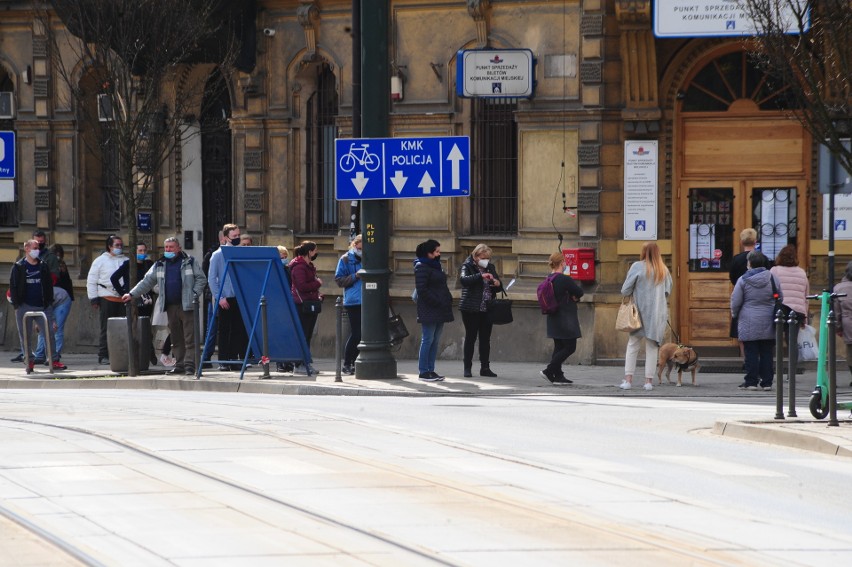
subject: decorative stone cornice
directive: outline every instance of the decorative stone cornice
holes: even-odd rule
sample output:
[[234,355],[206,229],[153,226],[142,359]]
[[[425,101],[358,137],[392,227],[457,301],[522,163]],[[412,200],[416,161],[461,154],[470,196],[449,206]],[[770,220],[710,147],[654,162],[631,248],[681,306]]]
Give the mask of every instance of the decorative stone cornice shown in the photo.
[[473,19],[476,26],[478,47],[483,48],[487,47],[489,43],[488,34],[489,34],[488,25],[491,9],[491,0],[466,0],[467,8],[469,15]]
[[617,20],[621,26],[633,24],[649,24],[651,21],[651,4],[650,0],[617,0],[615,6]]
[[302,1],[301,5],[296,9],[297,20],[304,30],[306,47],[306,54],[305,59],[314,60],[316,53],[316,46],[317,42],[316,38],[320,19],[320,12],[318,7],[314,1]]

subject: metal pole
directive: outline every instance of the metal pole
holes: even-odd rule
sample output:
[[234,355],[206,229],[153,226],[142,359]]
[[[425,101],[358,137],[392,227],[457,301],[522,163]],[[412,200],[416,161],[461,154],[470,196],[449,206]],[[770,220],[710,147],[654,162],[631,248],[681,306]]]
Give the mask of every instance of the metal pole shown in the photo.
[[785,419],[783,409],[783,329],[785,322],[782,310],[778,309],[776,312],[775,322],[776,360],[776,374],[775,378],[776,386],[776,409],[775,420],[781,420]]
[[128,376],[133,377],[137,376],[139,367],[138,360],[138,351],[136,341],[136,337],[133,313],[133,307],[134,301],[130,301],[125,304],[127,326],[128,346]]
[[338,297],[335,302],[336,335],[335,348],[335,365],[336,371],[335,378],[335,382],[342,382],[341,362],[342,356],[342,316],[343,314],[342,297]]
[[828,341],[829,386],[829,426],[839,426],[837,415],[837,392],[836,369],[836,341],[835,330],[836,324],[834,312],[832,309],[828,314],[827,323],[828,328],[826,340]]
[[[360,138],[362,134],[362,108],[361,75],[362,71],[361,60],[361,0],[353,0],[352,5],[352,111],[352,138]],[[359,201],[350,201],[350,241],[357,233],[360,225],[359,210]]]
[[201,304],[200,297],[196,294],[193,300],[193,324],[195,360],[196,366],[196,376],[199,376],[202,368],[202,355],[201,342],[203,335],[201,328],[204,326],[201,324],[200,309]]
[[798,318],[795,311],[791,311],[787,322],[788,328],[788,390],[789,402],[788,417],[797,417],[795,406],[795,390],[798,356],[797,342],[798,326]]
[[[390,345],[387,330],[387,308],[390,273],[388,265],[390,235],[389,226],[389,204],[387,199],[362,201],[363,268],[359,273],[362,283],[362,339],[359,345],[359,356],[355,363],[356,379],[386,379],[397,378],[397,364],[390,352]],[[389,132],[390,88],[389,43],[389,0],[361,0],[361,39],[363,136],[369,138],[387,137]]]
[[261,296],[260,301],[262,333],[262,358],[261,356],[263,371],[262,379],[270,379],[269,347],[268,328],[268,322],[267,301],[265,296]]

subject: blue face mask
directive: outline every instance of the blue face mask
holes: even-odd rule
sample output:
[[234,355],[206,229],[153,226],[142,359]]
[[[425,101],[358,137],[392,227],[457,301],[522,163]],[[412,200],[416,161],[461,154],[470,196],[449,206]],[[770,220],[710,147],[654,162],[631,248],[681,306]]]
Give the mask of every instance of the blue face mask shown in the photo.
[[166,251],[168,252],[164,252],[164,257],[167,259],[171,259],[175,258],[176,254],[175,252],[170,252]]
[[289,262],[289,258],[282,258],[281,261],[282,265],[287,266]]
[[124,250],[120,247],[116,247],[112,249],[113,256],[114,255],[121,255],[123,251]]
[[137,254],[137,260],[141,262],[145,260],[147,257],[147,255],[145,254]]

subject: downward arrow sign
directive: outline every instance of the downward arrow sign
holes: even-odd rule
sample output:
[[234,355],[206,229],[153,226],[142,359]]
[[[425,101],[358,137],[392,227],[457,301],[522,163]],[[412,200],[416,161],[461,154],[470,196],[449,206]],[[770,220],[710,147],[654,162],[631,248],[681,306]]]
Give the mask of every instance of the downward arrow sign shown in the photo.
[[423,190],[423,194],[431,194],[431,189],[435,187],[435,184],[427,170],[423,176],[418,186]]
[[452,175],[451,188],[455,190],[460,190],[460,161],[464,161],[464,157],[457,144],[454,144],[452,149],[448,156],[447,160],[451,161],[452,169],[451,167]]
[[361,171],[357,171],[355,178],[350,178],[357,191],[360,196],[363,192],[366,186],[370,179],[364,177],[364,173]]
[[402,171],[396,170],[394,177],[391,177],[390,179],[395,187],[399,194],[401,194],[408,178],[403,176]]

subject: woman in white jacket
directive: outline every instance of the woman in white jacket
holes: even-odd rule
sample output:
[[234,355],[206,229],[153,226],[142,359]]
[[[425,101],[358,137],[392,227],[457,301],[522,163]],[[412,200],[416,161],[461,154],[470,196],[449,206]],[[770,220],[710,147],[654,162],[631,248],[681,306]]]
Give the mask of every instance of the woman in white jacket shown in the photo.
[[[783,298],[783,304],[796,313],[798,325],[794,326],[792,335],[788,337],[789,344],[797,342],[798,329],[804,327],[808,319],[807,315],[808,309],[806,296],[809,292],[809,284],[806,272],[799,265],[796,248],[791,243],[780,250],[775,260],[775,265],[770,269],[770,273],[778,280],[781,294]],[[791,360],[791,367],[795,368],[797,360]],[[794,348],[794,358],[797,358],[798,351]],[[785,326],[785,334],[789,327]]]

